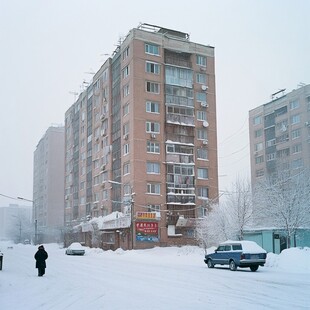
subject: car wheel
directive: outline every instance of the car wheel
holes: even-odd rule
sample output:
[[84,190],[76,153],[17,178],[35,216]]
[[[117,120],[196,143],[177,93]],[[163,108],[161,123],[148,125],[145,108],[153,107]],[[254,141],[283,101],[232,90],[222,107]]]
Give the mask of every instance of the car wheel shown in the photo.
[[207,263],[208,268],[213,268],[214,266],[214,265],[211,259],[209,259],[208,258]]
[[257,271],[259,266],[258,265],[256,266],[250,266],[250,270],[253,272]]
[[229,264],[229,268],[231,271],[235,271],[237,268],[236,264],[235,264],[234,260],[231,260]]

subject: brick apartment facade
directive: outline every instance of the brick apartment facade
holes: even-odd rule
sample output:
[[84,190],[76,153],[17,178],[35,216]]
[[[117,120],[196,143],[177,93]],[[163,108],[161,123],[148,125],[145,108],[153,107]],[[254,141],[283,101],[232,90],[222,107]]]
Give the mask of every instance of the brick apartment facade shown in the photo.
[[195,219],[202,216],[209,201],[218,198],[218,174],[214,47],[191,42],[187,33],[146,24],[142,24],[137,28],[132,29],[94,76],[92,81],[66,113],[65,120],[65,224],[69,228],[93,218],[115,214],[115,218],[105,222],[100,227],[100,243],[102,247],[119,248],[143,248],[181,244],[195,244]]

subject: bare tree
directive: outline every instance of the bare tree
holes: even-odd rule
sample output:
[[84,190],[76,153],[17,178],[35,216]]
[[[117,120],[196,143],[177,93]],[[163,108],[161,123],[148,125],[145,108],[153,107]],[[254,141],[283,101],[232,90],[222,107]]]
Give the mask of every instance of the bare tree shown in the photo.
[[255,217],[258,223],[262,224],[262,223],[274,226],[277,228],[282,229],[286,232],[287,242],[288,249],[291,247],[291,242],[298,228],[309,227],[310,225],[309,207],[310,195],[310,183],[308,171],[302,171],[294,175],[293,176],[291,170],[283,170],[276,173],[257,184],[255,191]]
[[226,202],[227,206],[226,210],[228,218],[230,219],[231,224],[239,239],[243,241],[244,235],[244,231],[245,227],[250,225],[252,220],[253,211],[251,186],[249,180],[245,179],[237,178],[232,187],[232,191],[229,195],[229,197]]
[[205,248],[215,245],[222,241],[230,239],[243,239],[244,230],[245,226],[249,226],[251,224],[253,211],[252,204],[252,195],[250,183],[248,180],[243,180],[238,177],[233,184],[231,192],[227,192],[228,198],[223,202],[210,205],[210,202],[207,206],[207,213],[205,217],[197,221],[196,230],[196,236],[199,243]]

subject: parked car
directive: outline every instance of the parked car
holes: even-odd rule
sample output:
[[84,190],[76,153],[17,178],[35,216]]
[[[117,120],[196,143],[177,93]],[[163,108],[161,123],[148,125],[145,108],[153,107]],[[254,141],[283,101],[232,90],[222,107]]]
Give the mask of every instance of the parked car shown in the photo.
[[238,267],[243,268],[250,267],[251,271],[256,272],[259,266],[264,266],[266,260],[267,252],[256,243],[252,241],[227,241],[220,244],[214,253],[206,254],[204,261],[208,266],[208,268],[212,268],[216,265],[228,265],[230,270],[235,271]]
[[79,243],[77,242],[72,243],[67,249],[66,248],[65,254],[70,255],[83,255],[85,254],[85,250],[83,246]]

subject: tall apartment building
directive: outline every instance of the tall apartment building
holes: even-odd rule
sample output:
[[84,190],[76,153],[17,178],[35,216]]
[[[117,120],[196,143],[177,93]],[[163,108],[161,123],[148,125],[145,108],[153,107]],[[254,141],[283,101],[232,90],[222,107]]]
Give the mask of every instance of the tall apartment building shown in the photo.
[[252,186],[258,180],[264,177],[272,175],[273,173],[283,169],[289,169],[293,173],[305,168],[310,168],[310,85],[304,85],[284,95],[284,89],[272,95],[271,101],[254,109],[249,112],[249,122],[250,142],[251,172]]
[[102,242],[116,244],[125,248],[142,248],[156,245],[185,244],[194,242],[195,219],[201,216],[210,200],[217,199],[218,191],[217,140],[214,53],[213,47],[191,42],[187,33],[146,24],[142,24],[137,28],[132,29],[106,62],[94,76],[92,81],[66,113],[65,136],[65,222],[69,228],[92,217],[105,216],[117,211],[126,215],[102,226]]
[[39,142],[34,153],[33,180],[33,220],[36,224],[36,234],[35,238],[37,243],[49,241],[55,241],[55,239],[59,238],[59,234],[64,225],[64,136],[64,127],[53,127],[48,128],[46,132]]

